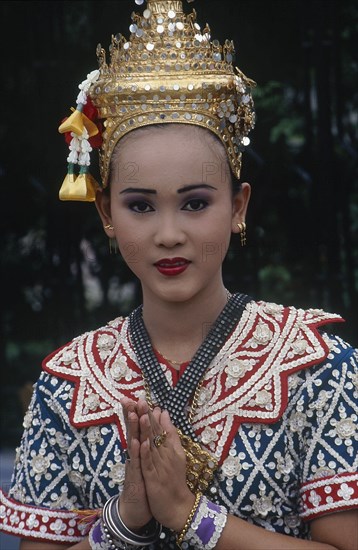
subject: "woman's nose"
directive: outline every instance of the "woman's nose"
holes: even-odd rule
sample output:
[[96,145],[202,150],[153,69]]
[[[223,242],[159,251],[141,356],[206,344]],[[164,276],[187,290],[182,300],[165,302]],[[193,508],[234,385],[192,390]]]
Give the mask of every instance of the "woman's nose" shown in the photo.
[[171,214],[167,214],[162,216],[158,219],[158,223],[155,234],[154,241],[157,246],[161,246],[169,248],[172,248],[178,245],[184,244],[186,238],[185,229],[183,226],[183,221],[180,222],[175,215]]

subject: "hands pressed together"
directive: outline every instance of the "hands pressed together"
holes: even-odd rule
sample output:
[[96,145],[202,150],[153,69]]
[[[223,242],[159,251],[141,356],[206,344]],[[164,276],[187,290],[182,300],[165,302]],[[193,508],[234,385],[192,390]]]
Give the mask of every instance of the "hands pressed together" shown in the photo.
[[[121,401],[127,429],[127,438],[129,459],[126,463],[125,480],[124,486],[120,501],[120,514],[125,524],[133,531],[141,529],[145,525],[154,517],[161,524],[177,532],[182,529],[194,504],[195,497],[186,484],[186,457],[176,429],[172,423],[168,412],[156,407],[151,411],[146,401],[140,400],[136,402],[124,397]],[[158,446],[154,445],[154,438],[166,432],[165,440]]]

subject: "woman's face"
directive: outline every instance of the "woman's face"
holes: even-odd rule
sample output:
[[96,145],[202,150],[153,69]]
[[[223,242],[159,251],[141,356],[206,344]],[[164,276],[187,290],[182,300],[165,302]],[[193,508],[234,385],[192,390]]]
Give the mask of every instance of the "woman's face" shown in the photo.
[[[237,223],[244,221],[250,193],[250,185],[244,184],[240,193],[233,199],[229,169],[223,146],[204,129],[183,125],[169,125],[159,128],[147,128],[133,131],[119,142],[113,158],[110,185],[110,197],[100,192],[97,204],[104,225],[111,224],[122,256],[130,268],[141,281],[144,299],[157,297],[163,300],[185,301],[202,291],[211,292],[213,285],[221,284],[221,267],[228,248],[232,231],[238,232]],[[113,237],[113,231],[107,231],[107,236]]]

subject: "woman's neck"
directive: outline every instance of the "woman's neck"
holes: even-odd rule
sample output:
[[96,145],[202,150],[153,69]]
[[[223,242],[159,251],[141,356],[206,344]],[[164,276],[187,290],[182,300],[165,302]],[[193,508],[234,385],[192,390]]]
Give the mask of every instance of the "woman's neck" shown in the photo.
[[184,362],[190,360],[205,338],[212,325],[227,303],[228,293],[223,284],[222,284],[211,290],[196,295],[190,300],[183,302],[175,302],[153,299],[149,296],[144,295],[143,302],[143,319],[152,343],[153,347],[166,357],[175,361]]

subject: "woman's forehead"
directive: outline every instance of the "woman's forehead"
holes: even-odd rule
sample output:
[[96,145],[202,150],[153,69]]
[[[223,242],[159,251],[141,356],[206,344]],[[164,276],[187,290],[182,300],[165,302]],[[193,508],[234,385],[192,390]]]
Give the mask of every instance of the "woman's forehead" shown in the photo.
[[224,184],[231,181],[230,168],[224,147],[210,132],[204,129],[182,125],[172,125],[155,126],[133,131],[119,142],[112,160],[111,185],[115,182],[131,186],[138,182],[153,185],[161,185],[164,181],[166,185],[183,185],[195,183]]
[[113,160],[119,155],[135,154],[137,156],[145,150],[154,155],[159,155],[163,149],[174,154],[181,152],[183,154],[188,153],[190,157],[194,150],[196,154],[201,154],[216,157],[222,161],[227,161],[227,156],[224,147],[218,138],[209,130],[197,126],[186,124],[160,124],[156,125],[151,125],[134,130],[125,136],[119,141],[113,154]]

